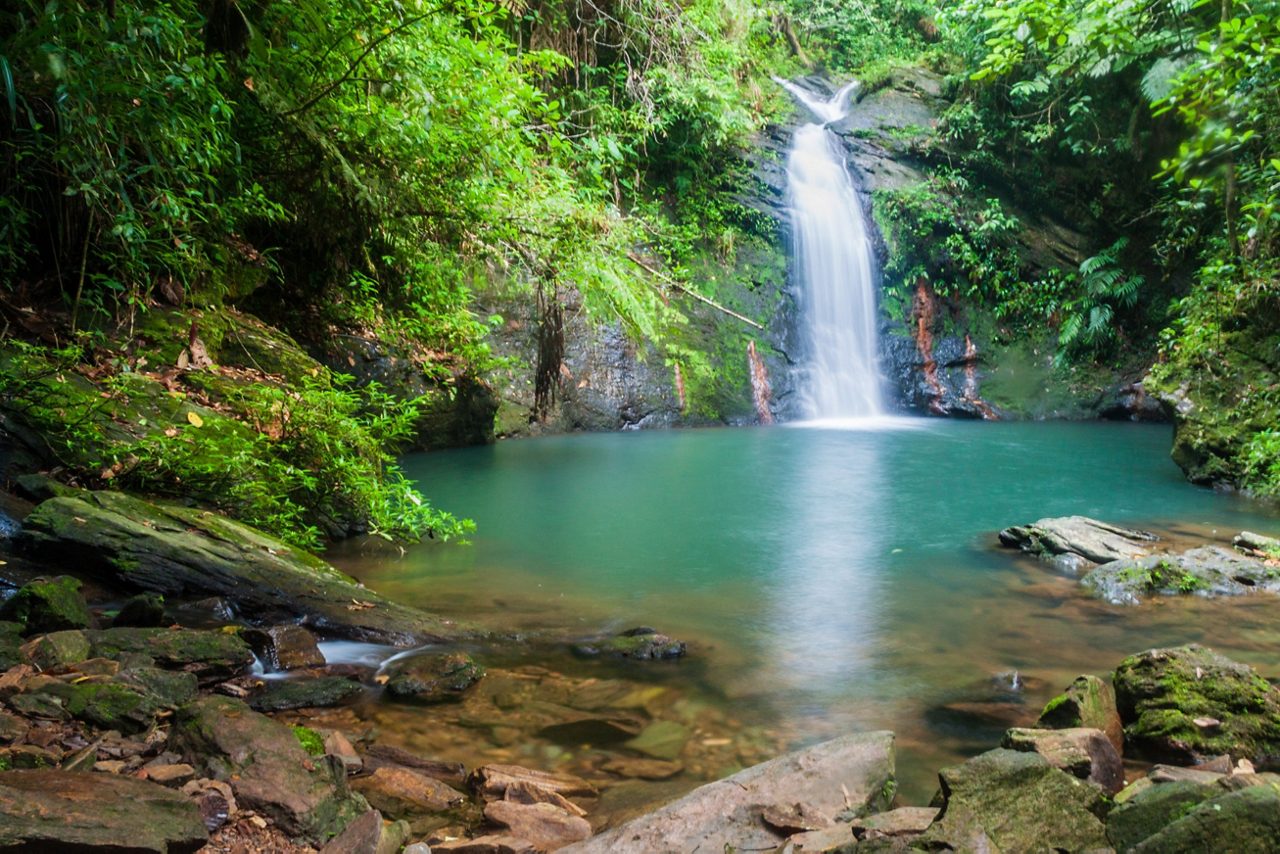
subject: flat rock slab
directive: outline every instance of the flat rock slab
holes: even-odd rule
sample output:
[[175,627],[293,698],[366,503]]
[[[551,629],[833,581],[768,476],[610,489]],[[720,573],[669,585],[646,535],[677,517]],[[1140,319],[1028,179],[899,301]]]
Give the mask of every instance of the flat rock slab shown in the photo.
[[184,795],[150,782],[121,776],[48,770],[19,770],[0,774],[0,850],[62,851],[153,852],[160,854],[184,854],[198,850],[206,844],[208,836],[196,805]]
[[440,642],[476,634],[453,623],[392,602],[367,589],[323,561],[255,529],[209,511],[147,501],[113,491],[83,492],[44,500],[29,516],[22,536],[30,548],[50,559],[68,561],[87,570],[102,569],[126,586],[181,597],[220,596],[258,619],[303,619],[317,629],[351,639],[397,644]]
[[1209,545],[1191,549],[1178,554],[1164,554],[1112,561],[1092,570],[1082,579],[1082,583],[1096,595],[1113,604],[1137,604],[1154,595],[1193,594],[1208,597],[1249,595],[1257,592],[1280,593],[1280,568],[1222,547]]
[[590,852],[652,854],[662,852],[771,850],[785,842],[783,836],[767,827],[759,817],[764,807],[801,804],[832,817],[851,806],[856,807],[880,798],[894,776],[894,735],[890,732],[873,732],[846,736],[804,749],[747,769],[728,778],[700,787],[676,802],[562,851],[586,854]]
[[[1029,525],[1011,527],[1000,531],[999,538],[1002,545],[1051,559],[1062,556],[1073,556],[1093,564],[1102,564],[1121,559],[1147,555],[1157,537],[1149,532],[1125,528],[1083,516],[1070,516],[1041,519]],[[1058,561],[1064,567],[1078,571],[1081,567],[1078,563]]]

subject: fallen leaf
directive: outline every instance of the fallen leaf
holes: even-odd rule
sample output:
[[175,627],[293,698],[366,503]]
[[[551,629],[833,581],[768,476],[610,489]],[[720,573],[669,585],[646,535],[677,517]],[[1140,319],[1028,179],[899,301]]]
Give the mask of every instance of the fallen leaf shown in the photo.
[[188,411],[187,416],[187,421],[193,426],[198,428],[203,426],[204,422],[200,415],[194,411]]

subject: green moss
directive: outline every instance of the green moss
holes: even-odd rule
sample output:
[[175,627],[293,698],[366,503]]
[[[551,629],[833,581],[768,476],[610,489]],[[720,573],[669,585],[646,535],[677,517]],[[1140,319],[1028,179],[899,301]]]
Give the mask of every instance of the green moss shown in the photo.
[[313,729],[299,725],[294,725],[292,730],[299,743],[307,753],[313,756],[322,756],[325,751],[323,737]]
[[86,628],[91,620],[86,603],[80,593],[81,581],[66,575],[52,580],[38,580],[26,584],[0,607],[0,619],[14,621],[24,625],[27,634]]

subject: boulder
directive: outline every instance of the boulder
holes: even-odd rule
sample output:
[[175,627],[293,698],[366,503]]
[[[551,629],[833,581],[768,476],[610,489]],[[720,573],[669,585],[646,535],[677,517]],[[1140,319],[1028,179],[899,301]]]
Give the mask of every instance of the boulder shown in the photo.
[[0,621],[0,671],[5,671],[23,662],[24,658],[21,651],[23,626],[19,623],[10,621]]
[[152,592],[144,592],[131,597],[122,606],[112,622],[112,627],[161,627],[168,624],[165,613],[163,596]]
[[20,623],[25,627],[25,634],[34,634],[86,628],[91,625],[91,619],[86,603],[80,592],[81,584],[79,580],[68,576],[62,576],[51,580],[36,580],[24,585],[0,606],[0,619]]
[[1010,749],[1035,753],[1045,758],[1050,764],[1079,778],[1098,785],[1106,794],[1111,795],[1123,788],[1125,781],[1122,757],[1102,730],[1087,728],[1044,729],[1014,728],[1007,732],[1001,746]]
[[346,773],[339,761],[330,757],[309,757],[290,728],[254,711],[237,699],[207,695],[180,709],[170,735],[170,746],[201,772],[230,784],[239,807],[254,810],[273,820],[288,835],[318,843],[341,831],[349,822],[369,809],[365,799],[348,791]]
[[1259,592],[1280,593],[1280,570],[1261,560],[1218,546],[1209,545],[1191,549],[1179,554],[1166,554],[1116,560],[1095,568],[1082,578],[1082,583],[1096,595],[1113,604],[1137,604],[1153,595],[1193,594],[1206,597],[1237,596]]
[[1273,557],[1280,555],[1280,539],[1245,531],[1237,534],[1233,539],[1233,544],[1236,548],[1250,552],[1260,553],[1266,556]]
[[449,702],[459,700],[464,692],[482,678],[486,671],[468,655],[460,652],[416,655],[397,663],[386,683],[386,693],[396,699],[428,703]]
[[1031,851],[1085,851],[1107,848],[1104,826],[1099,817],[1105,808],[1102,791],[1053,766],[1038,754],[997,748],[939,773],[943,809],[918,842],[929,850],[988,850],[1008,852]]
[[336,706],[348,702],[364,693],[364,687],[359,683],[337,675],[268,681],[262,690],[248,699],[249,706],[257,711],[274,712],[303,708],[318,708]]
[[549,803],[524,804],[504,800],[488,803],[484,809],[484,816],[488,821],[505,829],[511,835],[529,842],[540,852],[554,851],[574,842],[582,841],[590,837],[592,832],[591,826],[586,819],[569,813]]
[[1053,560],[1066,555],[1067,561],[1056,561],[1065,567],[1078,570],[1080,566],[1078,559],[1094,564],[1102,564],[1119,559],[1147,555],[1151,549],[1150,543],[1158,539],[1153,533],[1125,528],[1082,516],[1041,519],[1029,525],[1009,527],[998,534],[1002,545]]
[[183,854],[201,849],[209,838],[196,806],[186,796],[150,782],[123,776],[48,770],[9,771],[0,776],[0,851],[153,852],[157,854]]
[[331,840],[321,849],[320,854],[397,854],[404,845],[410,832],[408,825],[403,822],[385,822],[381,814],[375,809],[371,809],[354,820],[340,833]]
[[1280,836],[1280,786],[1273,784],[1252,786],[1222,795],[1201,803],[1189,812],[1166,826],[1133,848],[1134,854],[1161,854],[1165,852],[1211,851],[1216,852],[1270,852],[1275,850]]
[[110,628],[86,633],[95,657],[118,659],[128,654],[141,655],[153,659],[160,667],[193,673],[203,685],[231,678],[247,670],[253,661],[253,655],[247,644],[235,634],[221,631],[169,628]]
[[779,757],[717,782],[702,786],[675,802],[604,833],[561,850],[569,852],[668,852],[740,850],[769,850],[785,842],[783,836],[760,821],[762,806],[804,804],[810,809],[833,817],[849,808],[862,808],[880,804],[892,795],[894,779],[893,733],[874,732],[846,736]]
[[423,758],[402,749],[390,745],[374,744],[365,748],[364,763],[366,769],[370,770],[387,765],[408,768],[455,787],[463,787],[468,779],[465,768],[461,763],[441,761]]
[[259,657],[268,672],[283,671],[322,666],[326,663],[313,634],[300,625],[286,624],[262,628],[252,628],[244,631],[243,636]]
[[83,492],[44,500],[27,519],[23,540],[38,555],[109,573],[117,582],[136,589],[183,597],[218,596],[260,619],[287,621],[300,618],[316,628],[350,639],[406,645],[474,635],[462,626],[392,602],[367,589],[319,559],[248,526],[209,511],[167,503],[154,503],[113,491]]
[[1119,754],[1123,749],[1123,728],[1116,706],[1114,691],[1110,683],[1092,675],[1083,675],[1076,678],[1064,693],[1050,700],[1044,708],[1037,723],[1042,727],[1057,728],[1085,727],[1103,731]]
[[1151,650],[1126,658],[1115,673],[1114,682],[1118,708],[1125,727],[1125,744],[1148,759],[1187,765],[1226,753],[1234,759],[1248,759],[1261,769],[1280,765],[1280,691],[1248,666],[1233,661],[1197,644],[1183,647]]
[[676,640],[649,627],[637,627],[621,633],[617,635],[580,642],[573,647],[575,654],[585,657],[603,656],[636,660],[660,660],[681,658],[687,653],[687,645],[682,641]]

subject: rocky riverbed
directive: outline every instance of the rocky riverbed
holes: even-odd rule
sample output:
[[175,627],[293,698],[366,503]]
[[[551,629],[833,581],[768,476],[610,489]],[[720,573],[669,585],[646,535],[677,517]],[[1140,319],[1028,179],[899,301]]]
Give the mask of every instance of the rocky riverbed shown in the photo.
[[[1130,656],[1110,674],[1083,674],[1046,705],[1038,721],[994,735],[988,751],[939,772],[939,791],[929,803],[904,803],[898,793],[893,733],[855,733],[790,753],[769,733],[743,734],[739,724],[653,680],[575,676],[501,655],[515,640],[388,602],[327,565],[222,517],[112,493],[65,490],[34,479],[26,484],[28,505],[10,500],[3,571],[15,584],[0,607],[0,846],[10,850],[117,850],[124,839],[137,851],[455,852],[767,850],[794,851],[996,850],[1186,850],[1209,844],[1263,851],[1280,829],[1280,690],[1252,669],[1199,646],[1157,649]],[[1046,555],[1062,571],[1097,573],[1118,562],[1150,560],[1168,546],[1153,534],[1075,517],[1045,520],[1003,532],[1005,543]],[[687,653],[686,645],[647,626],[603,637],[521,637],[526,648],[630,661],[639,668]],[[1247,592],[1204,584],[1199,595],[1266,591],[1272,542],[1242,533],[1229,556],[1261,573]],[[418,720],[413,740],[370,727],[358,709],[368,703],[395,705]],[[399,645],[407,652],[373,661],[330,661],[324,650],[340,639]],[[552,766],[522,750],[533,741],[565,744]]]

